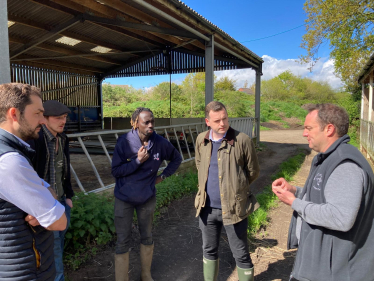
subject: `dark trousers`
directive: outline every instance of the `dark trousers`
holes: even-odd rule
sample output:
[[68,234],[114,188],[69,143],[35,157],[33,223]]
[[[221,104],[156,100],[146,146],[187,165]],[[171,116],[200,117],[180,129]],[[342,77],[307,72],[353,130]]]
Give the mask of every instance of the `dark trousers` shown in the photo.
[[128,252],[130,247],[132,225],[134,210],[136,210],[137,217],[140,235],[141,237],[141,244],[146,245],[153,245],[152,232],[152,225],[153,219],[156,203],[156,197],[154,196],[147,201],[143,204],[134,206],[134,205],[125,202],[116,198],[115,199],[115,217],[114,221],[117,235],[116,254],[123,254]]
[[199,226],[202,231],[203,245],[203,257],[209,260],[218,260],[218,250],[222,226],[225,228],[229,243],[229,245],[237,266],[241,268],[252,268],[253,266],[249,253],[248,247],[247,234],[248,218],[232,225],[223,225],[222,216],[222,210],[209,207],[206,207],[201,210],[199,221]]

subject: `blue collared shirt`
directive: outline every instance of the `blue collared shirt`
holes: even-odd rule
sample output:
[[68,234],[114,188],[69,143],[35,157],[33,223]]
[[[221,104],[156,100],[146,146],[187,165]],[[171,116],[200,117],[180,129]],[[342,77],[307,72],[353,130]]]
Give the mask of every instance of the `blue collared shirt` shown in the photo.
[[[56,221],[63,215],[65,208],[56,200],[53,197],[47,188],[49,184],[39,177],[25,157],[16,152],[10,152],[0,156],[0,198],[13,204],[25,212],[35,217],[43,227],[48,227]],[[29,147],[29,145],[21,139],[14,135],[23,145]]]

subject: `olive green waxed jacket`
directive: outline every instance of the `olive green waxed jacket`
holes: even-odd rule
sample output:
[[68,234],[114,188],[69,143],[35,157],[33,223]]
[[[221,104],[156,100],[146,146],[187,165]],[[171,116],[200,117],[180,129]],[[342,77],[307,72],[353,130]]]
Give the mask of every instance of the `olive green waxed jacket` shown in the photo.
[[[259,207],[254,195],[251,193],[250,184],[259,176],[259,163],[254,145],[250,137],[245,134],[235,130],[230,127],[226,135],[223,139],[217,155],[218,162],[219,186],[221,196],[222,216],[224,225],[234,224],[244,219]],[[200,133],[196,140],[195,160],[198,171],[198,191],[195,200],[195,206],[197,210],[196,217],[200,214],[201,208],[205,207],[206,197],[206,186],[211,155],[212,144],[209,138],[210,131]]]

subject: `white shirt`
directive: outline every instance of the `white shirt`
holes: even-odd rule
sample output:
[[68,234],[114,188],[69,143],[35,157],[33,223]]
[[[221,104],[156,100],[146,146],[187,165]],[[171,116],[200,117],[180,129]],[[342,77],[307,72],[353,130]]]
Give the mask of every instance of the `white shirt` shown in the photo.
[[[25,212],[35,217],[43,227],[48,227],[60,218],[63,214],[65,209],[51,194],[47,188],[50,185],[40,178],[33,168],[29,163],[25,157],[16,152],[10,152],[0,156],[0,198],[13,204]],[[29,145],[21,139],[15,136],[22,144],[29,147]]]
[[210,130],[209,139],[214,142],[222,142],[223,138],[226,136],[227,132],[227,130],[225,133],[223,137],[217,140],[214,140],[213,137],[213,132],[214,131]]

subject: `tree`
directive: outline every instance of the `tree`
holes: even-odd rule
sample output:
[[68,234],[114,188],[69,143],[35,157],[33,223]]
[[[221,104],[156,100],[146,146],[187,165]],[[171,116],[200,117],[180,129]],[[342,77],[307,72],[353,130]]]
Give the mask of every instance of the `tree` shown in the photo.
[[[168,82],[162,82],[156,86],[152,89],[152,99],[157,100],[170,100],[170,83]],[[180,86],[172,82],[171,86],[171,90],[172,100],[174,101],[180,99],[182,94],[182,91]]]
[[234,91],[236,90],[235,87],[236,80],[228,78],[229,77],[225,77],[227,76],[221,78],[214,84],[215,92],[220,91]]
[[301,56],[302,62],[311,63],[311,68],[319,58],[318,53],[319,47],[324,43],[328,41],[332,50],[330,56],[334,61],[336,72],[348,87],[353,87],[357,82],[357,77],[363,66],[367,61],[374,48],[373,24],[374,20],[374,0],[307,0],[304,5],[304,9],[307,14],[306,27],[307,32],[303,37],[301,47],[307,50],[307,56]]
[[186,97],[190,107],[190,117],[201,117],[204,111],[205,101],[205,73],[200,72],[198,73],[191,73],[186,76],[182,83],[182,91],[184,96]]

